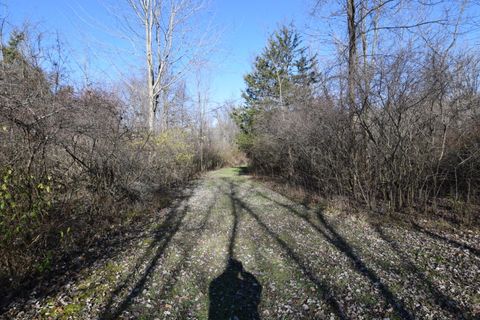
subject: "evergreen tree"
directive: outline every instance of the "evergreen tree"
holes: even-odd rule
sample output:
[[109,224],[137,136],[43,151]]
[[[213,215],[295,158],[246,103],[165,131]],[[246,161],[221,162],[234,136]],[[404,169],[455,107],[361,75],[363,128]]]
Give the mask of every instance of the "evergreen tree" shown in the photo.
[[295,88],[309,88],[318,80],[318,75],[315,70],[316,64],[316,56],[307,56],[307,47],[302,47],[301,37],[294,27],[290,26],[283,26],[271,35],[265,48],[261,55],[257,56],[254,63],[253,71],[244,77],[247,87],[243,95],[245,102],[248,107],[260,108],[262,106],[266,108],[270,108],[286,106],[292,103]]
[[[291,25],[279,27],[269,38],[267,44],[262,53],[257,56],[253,65],[253,70],[244,77],[247,89],[242,93],[244,105],[233,112],[233,117],[244,134],[251,134],[255,117],[264,112],[280,109],[287,110],[296,102],[307,99],[313,95],[313,86],[318,80],[319,76],[316,70],[317,61],[315,55],[308,55],[307,48],[302,46],[302,40],[297,30]],[[249,137],[239,136],[240,141],[250,141]]]
[[9,64],[20,61],[23,62],[23,57],[20,51],[19,47],[21,43],[25,40],[25,34],[22,32],[17,31],[13,31],[11,35],[7,45],[6,46],[2,46],[2,50],[3,60],[4,62]]

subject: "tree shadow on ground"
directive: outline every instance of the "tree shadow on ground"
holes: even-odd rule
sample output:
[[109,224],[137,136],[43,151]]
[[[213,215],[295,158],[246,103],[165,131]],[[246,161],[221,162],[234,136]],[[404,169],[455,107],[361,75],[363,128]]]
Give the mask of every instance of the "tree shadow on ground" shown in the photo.
[[[316,217],[320,224],[318,225],[312,221],[310,216],[297,210],[290,205],[285,204],[275,200],[263,194],[257,193],[262,197],[283,207],[302,219],[320,233],[331,243],[351,260],[356,270],[368,278],[372,284],[376,285],[388,303],[392,306],[399,316],[405,319],[413,319],[414,315],[406,309],[404,305],[390,290],[387,285],[383,283],[379,277],[373,270],[369,269],[357,254],[353,251],[351,246],[347,242],[326,219],[321,210],[316,210]],[[454,299],[443,293],[437,288],[433,282],[429,280],[401,250],[397,243],[392,239],[378,226],[372,226],[375,231],[382,240],[389,244],[393,251],[397,253],[401,258],[406,268],[411,274],[419,279],[418,286],[425,288],[432,298],[434,303],[453,316],[462,319],[468,319],[472,317],[473,311],[468,308],[463,308]],[[444,241],[455,247],[462,248],[469,251],[474,254],[478,254],[478,250],[465,244],[443,237],[425,229],[414,223],[414,229],[435,239]]]
[[228,255],[225,269],[221,275],[210,282],[209,289],[209,320],[238,319],[240,320],[245,319],[260,320],[258,306],[261,300],[262,287],[260,283],[254,275],[244,269],[242,263],[238,260],[234,258],[235,245],[240,219],[235,200],[236,196],[234,186],[230,181],[228,195],[231,203],[232,225],[228,245]]
[[299,255],[276,233],[260,218],[260,216],[243,201],[232,192],[230,196],[233,203],[252,217],[267,234],[278,244],[288,257],[308,279],[312,284],[316,286],[319,298],[324,300],[327,304],[332,312],[340,319],[346,319],[348,318],[342,309],[336,297],[334,292],[330,286],[319,278],[315,273],[315,272],[308,267],[308,262],[306,261]]
[[[177,205],[170,209],[165,219],[154,231],[154,239],[148,247],[143,255],[138,259],[128,275],[113,291],[110,296],[103,311],[98,319],[117,319],[123,312],[129,308],[133,301],[143,290],[149,277],[155,269],[160,259],[171,240],[180,228],[185,217],[188,211],[188,206],[187,201],[191,196],[191,192],[185,197],[178,201]],[[131,288],[115,308],[115,298],[121,295],[129,286]],[[141,269],[146,262],[146,266],[141,273],[139,277],[136,277],[137,270]],[[133,281],[133,287],[131,284]]]
[[[201,234],[208,229],[208,223],[212,214],[212,210],[216,203],[218,198],[218,192],[215,192],[214,198],[208,208],[205,215],[200,219],[198,226],[193,228],[182,228],[182,232],[190,233],[192,237],[188,237],[187,243],[182,247],[183,254],[180,260],[172,270],[168,272],[168,276],[166,277],[162,286],[162,290],[155,296],[155,300],[160,301],[165,300],[174,288],[174,287],[182,272],[187,268],[189,268],[188,261],[190,257],[190,253],[198,243],[201,237]],[[154,313],[151,317],[155,318]]]
[[[54,295],[63,290],[65,285],[77,281],[82,276],[82,272],[86,270],[99,261],[105,261],[122,253],[125,247],[128,247],[145,236],[141,233],[146,230],[140,225],[136,225],[128,229],[125,228],[105,235],[93,243],[88,247],[70,253],[55,263],[56,266],[50,271],[42,275],[40,279],[36,277],[26,282],[14,290],[9,290],[8,295],[3,293],[0,287],[0,316],[7,311],[10,304],[33,296],[35,299],[40,300],[46,297]],[[176,199],[188,199],[190,195],[186,190],[193,189],[195,184],[193,183],[183,189],[174,190]]]
[[246,175],[250,175],[252,172],[251,168],[247,166],[239,166],[234,168],[238,170],[238,175],[241,176]]
[[397,243],[389,236],[388,236],[380,226],[376,225],[373,228],[380,238],[388,244],[392,249],[392,250],[398,254],[406,268],[410,273],[419,279],[418,286],[424,287],[431,296],[435,304],[459,319],[470,318],[469,314],[473,311],[467,309],[463,310],[457,302],[453,298],[446,295],[439,290],[426,275],[426,274],[420,271],[416,266],[401,249]]
[[437,240],[443,241],[444,242],[454,247],[467,250],[478,257],[480,257],[480,250],[468,245],[469,244],[461,243],[459,242],[441,235],[439,235],[431,231],[426,229],[418,224],[414,222],[413,221],[412,225],[414,229],[415,230]]
[[[185,218],[189,210],[188,202],[192,195],[191,189],[189,195],[178,202],[176,206],[172,207],[163,223],[154,231],[154,240],[149,246],[143,255],[138,259],[128,275],[116,288],[110,295],[110,297],[99,319],[116,319],[120,317],[123,312],[127,310],[133,305],[135,298],[142,294],[146,286],[148,281],[155,271],[161,258],[174,237],[182,228],[182,232],[195,233],[195,236],[189,241],[187,246],[183,248],[185,254],[175,268],[170,272],[162,291],[156,298],[156,300],[161,300],[167,296],[170,290],[167,288],[173,288],[178,276],[184,268],[189,254],[197,242],[200,234],[205,231],[213,209],[218,197],[218,192],[213,191],[214,197],[204,215],[200,220],[197,227],[191,228],[184,228],[185,223]],[[115,303],[115,299],[122,296],[119,303]],[[137,272],[140,269],[144,270],[138,276]],[[127,290],[126,294],[122,293]]]
[[414,317],[409,310],[407,310],[403,302],[394,295],[393,293],[374,271],[367,266],[348,243],[325,218],[321,210],[320,209],[316,211],[316,217],[320,224],[320,225],[315,224],[309,215],[300,212],[291,206],[275,200],[261,193],[257,193],[258,195],[283,207],[306,222],[330,243],[347,257],[348,257],[354,269],[359,273],[366,277],[370,281],[372,285],[378,288],[382,296],[393,309],[398,316],[403,319],[414,319]]
[[[41,277],[35,276],[25,282],[15,289],[11,289],[6,286],[1,289],[8,289],[8,291],[4,291],[0,289],[0,316],[7,311],[10,304],[16,302],[32,297],[39,300],[57,293],[68,283],[75,281],[80,278],[82,271],[90,267],[99,260],[106,260],[121,253],[124,247],[138,240],[142,237],[140,234],[141,230],[135,229],[130,236],[126,236],[117,233],[111,234],[107,237],[103,237],[95,242],[84,250],[80,250],[70,253],[56,262],[54,267],[49,271],[41,275]],[[0,280],[0,288],[2,283]]]

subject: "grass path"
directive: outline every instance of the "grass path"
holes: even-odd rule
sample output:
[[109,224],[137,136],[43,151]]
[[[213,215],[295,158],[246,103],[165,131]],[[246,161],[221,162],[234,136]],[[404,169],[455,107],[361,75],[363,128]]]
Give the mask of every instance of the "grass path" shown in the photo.
[[27,301],[12,307],[2,316],[6,318],[73,319],[371,319],[473,319],[480,316],[480,260],[477,234],[454,240],[424,229],[412,230],[399,227],[373,225],[358,217],[343,215],[331,208],[310,210],[239,174],[239,169],[223,169],[209,174],[188,191],[143,237],[117,257],[100,262],[93,268],[84,271],[80,280],[73,281],[51,296]]

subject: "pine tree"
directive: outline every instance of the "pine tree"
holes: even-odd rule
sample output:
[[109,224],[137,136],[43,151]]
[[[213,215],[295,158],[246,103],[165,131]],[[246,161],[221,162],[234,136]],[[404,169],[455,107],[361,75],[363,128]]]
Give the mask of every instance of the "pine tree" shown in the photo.
[[20,44],[25,40],[25,35],[23,32],[13,31],[11,35],[7,45],[6,46],[2,46],[2,50],[3,60],[4,62],[9,64],[20,61],[23,62],[23,57],[19,49]]
[[300,87],[308,88],[317,81],[318,76],[315,70],[316,62],[316,56],[307,56],[307,48],[302,46],[301,37],[294,27],[290,26],[283,26],[271,35],[265,48],[261,55],[256,57],[252,72],[248,74],[244,77],[247,87],[243,95],[246,105],[250,107],[262,107],[271,108],[287,106],[293,102],[294,89]]
[[242,94],[244,105],[234,111],[233,117],[244,134],[251,134],[254,118],[263,112],[280,109],[289,110],[293,104],[311,96],[313,92],[313,86],[318,80],[319,76],[316,70],[317,61],[315,55],[309,56],[306,47],[303,47],[301,37],[293,25],[279,27],[269,38],[267,44],[263,51],[255,60],[252,72],[248,73],[244,78],[247,88]]

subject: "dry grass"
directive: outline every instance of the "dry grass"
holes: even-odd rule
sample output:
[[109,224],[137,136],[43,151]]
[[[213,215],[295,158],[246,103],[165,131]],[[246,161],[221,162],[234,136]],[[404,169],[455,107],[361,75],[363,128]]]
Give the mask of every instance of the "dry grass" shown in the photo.
[[[215,315],[243,318],[284,319],[316,318],[395,319],[473,319],[479,316],[480,255],[478,246],[480,235],[476,232],[452,234],[426,228],[419,223],[416,230],[398,225],[375,223],[361,215],[348,215],[331,207],[308,208],[287,198],[244,175],[241,169],[224,169],[209,174],[186,192],[186,198],[177,202],[170,210],[163,213],[144,235],[115,257],[101,261],[85,271],[80,279],[67,284],[49,296],[40,299],[32,292],[30,299],[13,303],[2,317],[11,319],[50,318],[68,319],[103,318],[138,319],[206,319]],[[232,259],[242,264],[231,266]]]

